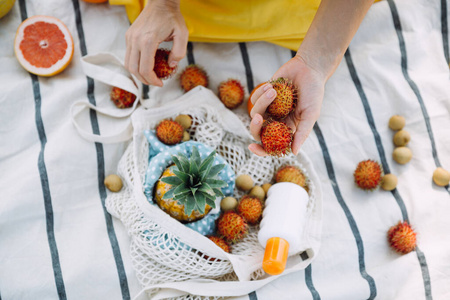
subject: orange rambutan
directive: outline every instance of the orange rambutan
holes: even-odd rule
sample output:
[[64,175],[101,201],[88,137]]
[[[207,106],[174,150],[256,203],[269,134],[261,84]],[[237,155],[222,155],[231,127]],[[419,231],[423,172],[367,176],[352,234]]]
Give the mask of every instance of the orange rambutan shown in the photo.
[[357,166],[356,170],[354,172],[354,179],[357,186],[364,190],[372,190],[378,188],[381,184],[383,175],[383,171],[381,166],[378,162],[371,160],[366,160],[360,162]]
[[400,222],[396,225],[391,227],[388,232],[387,237],[388,235],[388,241],[391,247],[397,252],[404,254],[406,254],[414,250],[416,246],[416,234],[409,224],[405,221],[406,222]]
[[302,187],[307,191],[308,191],[308,187],[306,182],[306,178],[305,176],[299,167],[291,165],[287,165],[282,167],[276,172],[275,177],[275,181],[278,182],[290,182],[298,185]]
[[133,106],[135,99],[136,101],[136,96],[133,94],[129,92],[117,87],[113,87],[113,88],[110,94],[110,97],[114,104],[119,108],[128,108]]
[[190,64],[192,65],[187,66],[182,72],[180,76],[180,82],[181,86],[185,92],[187,92],[195,87],[200,85],[208,88],[209,80],[208,76],[205,70],[199,66],[194,64]]
[[183,138],[184,129],[179,123],[169,119],[164,119],[166,120],[162,120],[157,126],[156,129],[156,135],[159,140],[163,143],[167,145],[173,145],[181,142]]
[[274,156],[283,156],[291,151],[291,145],[293,137],[292,131],[285,123],[278,121],[270,120],[266,120],[263,124],[260,135],[262,145],[267,154]]
[[292,82],[286,78],[279,78],[268,82],[273,86],[273,87],[277,93],[276,97],[268,107],[267,106],[266,112],[272,117],[276,119],[280,119],[284,118],[289,115],[290,112],[294,110],[297,104],[298,94],[298,89],[294,86]]
[[170,50],[159,48],[161,49],[157,49],[155,56],[154,64],[154,68],[153,69],[159,79],[166,79],[176,72],[177,66],[173,67],[173,68],[169,66],[168,59],[170,52]]
[[227,241],[231,243],[234,243],[243,238],[247,234],[248,230],[248,226],[244,218],[240,215],[233,211],[227,211],[221,215],[217,220],[216,226],[218,234],[222,237]]
[[244,195],[240,200],[237,207],[237,212],[245,219],[248,224],[255,225],[261,220],[263,210],[263,206],[262,202],[258,198],[248,195]]
[[242,84],[238,80],[234,79],[230,79],[223,82],[219,85],[218,92],[219,98],[227,108],[232,109],[236,108],[243,103],[245,93]]

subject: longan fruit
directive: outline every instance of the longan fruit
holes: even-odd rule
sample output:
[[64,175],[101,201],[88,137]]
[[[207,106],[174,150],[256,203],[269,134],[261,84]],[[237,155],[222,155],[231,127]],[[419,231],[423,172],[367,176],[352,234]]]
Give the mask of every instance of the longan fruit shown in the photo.
[[257,198],[262,201],[264,200],[266,194],[263,188],[259,186],[254,186],[250,191],[249,195]]
[[175,118],[175,121],[179,123],[184,129],[187,129],[191,127],[192,123],[192,119],[189,115],[181,114]]
[[267,183],[266,183],[262,185],[262,187],[266,195],[267,195],[268,191],[272,185],[273,184]]
[[237,207],[238,203],[237,199],[233,197],[226,197],[221,200],[220,206],[223,211],[226,211],[235,209]]
[[433,173],[433,180],[437,186],[447,186],[450,182],[450,172],[440,167],[438,167]]
[[405,164],[409,162],[411,160],[412,156],[412,152],[409,148],[405,147],[398,147],[394,149],[393,154],[393,158],[397,163],[401,164]]
[[186,130],[185,132],[184,130],[183,135],[182,141],[185,142],[190,140],[190,135]]
[[396,133],[393,138],[393,141],[396,146],[406,146],[409,142],[411,138],[410,133],[405,130],[401,130],[397,132]]
[[246,174],[242,174],[237,177],[235,182],[237,188],[243,191],[247,191],[251,189],[252,188],[254,184],[253,180],[250,175]]
[[118,175],[114,174],[111,174],[107,176],[104,181],[105,186],[111,191],[113,192],[117,192],[120,191],[123,186],[123,183],[121,179]]
[[387,174],[383,176],[382,181],[381,188],[387,191],[390,191],[395,189],[397,185],[398,181],[397,177],[393,174]]
[[393,130],[400,130],[404,127],[406,122],[404,117],[399,115],[393,115],[389,120],[389,127]]

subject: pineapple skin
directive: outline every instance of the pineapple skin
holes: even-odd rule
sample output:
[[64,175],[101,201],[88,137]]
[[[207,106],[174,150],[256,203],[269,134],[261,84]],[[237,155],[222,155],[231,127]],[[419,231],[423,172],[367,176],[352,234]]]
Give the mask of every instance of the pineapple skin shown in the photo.
[[164,195],[172,186],[172,185],[162,182],[161,179],[162,178],[176,175],[171,169],[176,166],[173,164],[164,170],[160,178],[157,182],[155,186],[155,193],[154,198],[159,207],[168,214],[172,217],[179,221],[183,223],[188,223],[196,221],[202,218],[209,213],[212,207],[206,204],[205,209],[204,215],[197,211],[193,211],[190,216],[186,215],[184,211],[184,205],[179,205],[178,202],[171,199],[161,199]]

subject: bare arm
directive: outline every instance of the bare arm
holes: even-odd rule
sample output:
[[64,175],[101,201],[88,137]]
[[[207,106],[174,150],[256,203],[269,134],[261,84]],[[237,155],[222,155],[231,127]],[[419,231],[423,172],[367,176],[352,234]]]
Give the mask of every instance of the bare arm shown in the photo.
[[[295,110],[285,120],[286,124],[294,130],[294,138],[292,146],[292,153],[297,154],[301,146],[308,136],[319,116],[326,82],[335,71],[342,59],[348,46],[374,0],[322,0],[314,19],[295,57],[287,62],[274,74],[273,78],[286,77],[293,81],[299,89],[299,102]],[[276,96],[271,88],[265,91],[263,86],[254,93],[251,100],[255,105],[251,112],[252,120],[250,127],[253,136],[258,142],[264,113],[266,109]],[[256,154],[262,156],[267,155],[261,146],[257,144],[250,144],[249,149]]]

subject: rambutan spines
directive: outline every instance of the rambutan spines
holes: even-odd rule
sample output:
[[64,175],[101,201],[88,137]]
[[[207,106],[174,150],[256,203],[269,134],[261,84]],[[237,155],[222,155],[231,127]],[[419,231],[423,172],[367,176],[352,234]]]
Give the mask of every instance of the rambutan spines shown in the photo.
[[287,165],[282,167],[276,172],[275,179],[276,182],[290,182],[298,185],[302,187],[307,191],[308,191],[308,187],[306,182],[306,178],[305,176],[299,167],[291,165]]
[[176,73],[177,67],[177,66],[173,67],[173,68],[169,66],[168,58],[170,53],[170,50],[159,48],[161,49],[157,49],[155,56],[154,64],[154,68],[153,69],[158,78],[162,79],[166,79],[170,78],[172,74]]
[[135,95],[129,92],[117,87],[113,87],[112,91],[111,89],[110,97],[114,104],[119,108],[127,108],[132,107],[136,99]]
[[373,190],[379,187],[382,183],[383,171],[381,166],[378,162],[371,160],[366,160],[360,162],[357,166],[356,170],[354,172],[354,179],[357,186],[364,190]]
[[165,119],[167,120],[163,120],[157,125],[156,130],[156,135],[159,140],[163,143],[167,145],[173,145],[181,142],[183,138],[184,129],[179,123],[169,119]]
[[271,104],[267,107],[266,112],[272,117],[276,119],[282,119],[289,115],[295,108],[297,104],[298,94],[298,90],[292,82],[286,78],[278,78],[269,82],[275,90],[277,94],[275,98]]
[[248,195],[244,195],[240,200],[237,207],[237,212],[245,219],[248,224],[252,225],[256,225],[261,220],[263,209],[263,205],[262,201],[255,197]]
[[260,135],[262,145],[267,154],[279,157],[288,154],[291,150],[291,145],[293,137],[293,133],[291,129],[284,123],[279,121],[271,120],[266,120],[263,124]]
[[180,84],[184,91],[187,92],[199,85],[201,86],[208,87],[209,83],[209,78],[205,70],[201,67],[195,64],[190,64],[192,65],[187,66],[182,72],[180,76]]
[[227,108],[232,109],[236,108],[243,103],[245,93],[244,89],[242,85],[238,80],[234,79],[230,79],[219,84],[218,91],[219,98]]
[[408,222],[400,222],[396,225],[390,228],[387,235],[389,244],[395,251],[402,254],[406,254],[412,251],[416,248],[416,234]]
[[229,243],[234,243],[240,240],[247,234],[248,230],[248,226],[244,218],[240,215],[233,211],[227,211],[221,215],[216,221],[217,233],[222,237]]

